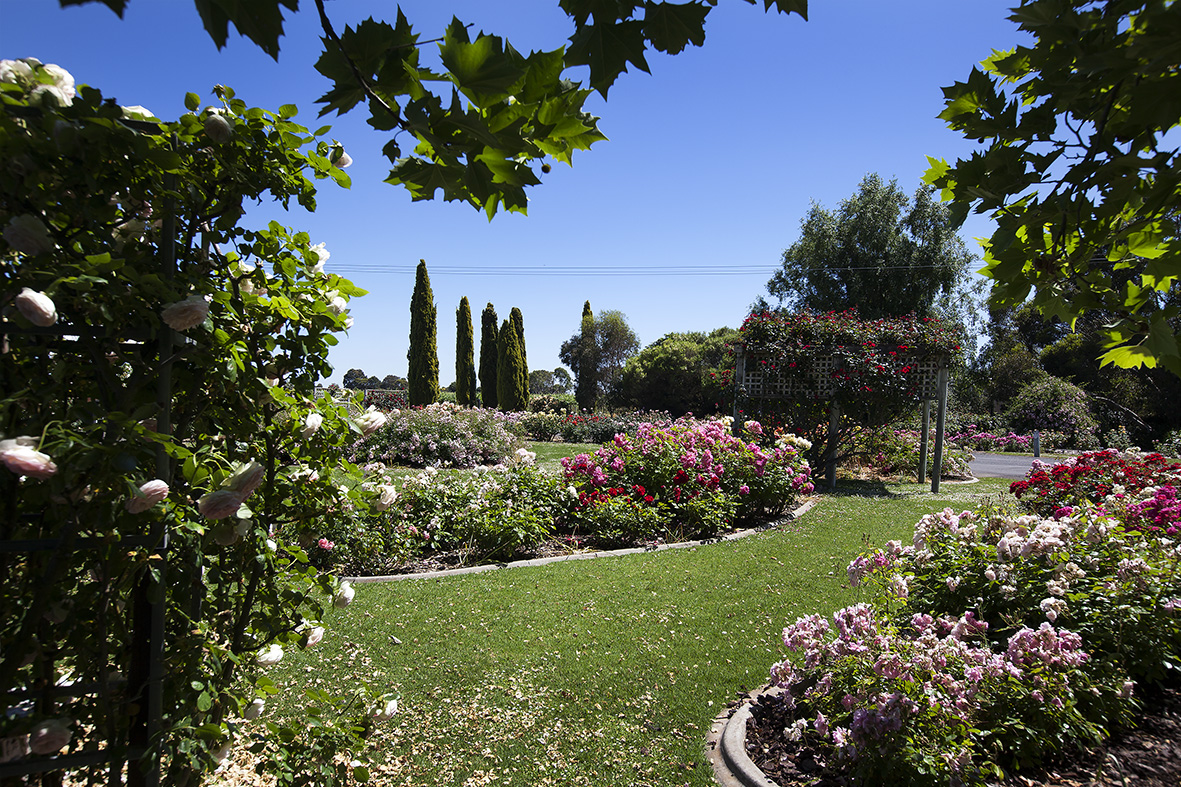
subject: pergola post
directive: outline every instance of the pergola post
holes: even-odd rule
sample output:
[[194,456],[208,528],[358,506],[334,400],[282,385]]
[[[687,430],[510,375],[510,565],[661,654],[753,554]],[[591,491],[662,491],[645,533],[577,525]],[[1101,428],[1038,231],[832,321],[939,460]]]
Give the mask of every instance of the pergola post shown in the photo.
[[832,401],[830,408],[830,418],[827,441],[826,471],[829,489],[836,489],[836,437],[839,425],[840,413],[839,403]]
[[919,458],[917,473],[918,484],[925,483],[926,479],[928,451],[929,447],[930,413],[931,400],[923,399],[921,407],[921,428]]
[[939,490],[939,486],[942,470],[948,391],[948,384],[949,372],[945,360],[940,366],[937,379],[939,408],[937,418],[935,445],[935,451],[931,491],[937,493]]

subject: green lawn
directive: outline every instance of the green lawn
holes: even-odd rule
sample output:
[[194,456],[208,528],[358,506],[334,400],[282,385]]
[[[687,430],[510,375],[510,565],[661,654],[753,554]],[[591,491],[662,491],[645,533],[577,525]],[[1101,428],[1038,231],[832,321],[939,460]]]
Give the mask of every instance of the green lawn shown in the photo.
[[[909,538],[913,524],[923,513],[949,506],[966,509],[985,495],[1003,493],[1008,481],[987,480],[971,485],[946,484],[938,496],[915,484],[844,484],[798,521],[744,539],[687,549],[496,571],[484,574],[360,585],[352,606],[329,614],[329,633],[318,648],[286,658],[273,675],[289,697],[308,685],[344,692],[359,678],[400,691],[401,711],[371,738],[379,757],[376,785],[708,785],[712,778],[702,751],[709,722],[739,692],[761,686],[780,652],[778,639],[785,624],[800,614],[827,613],[860,598],[847,587],[844,567],[866,544]],[[270,712],[284,713],[277,697]]]

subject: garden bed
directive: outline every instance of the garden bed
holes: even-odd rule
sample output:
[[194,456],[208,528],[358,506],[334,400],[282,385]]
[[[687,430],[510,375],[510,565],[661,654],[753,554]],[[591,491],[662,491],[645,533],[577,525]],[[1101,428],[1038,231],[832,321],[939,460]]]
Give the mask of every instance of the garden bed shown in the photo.
[[[1172,687],[1145,698],[1145,707],[1135,728],[1120,732],[1094,751],[1077,753],[1036,770],[1010,777],[1004,784],[1026,787],[1102,787],[1133,783],[1142,787],[1174,787],[1181,783],[1181,688]],[[782,702],[770,695],[761,695],[752,705],[746,728],[746,753],[757,767],[780,787],[820,787],[845,784],[840,772],[830,767],[819,749],[788,740],[782,732],[795,720]]]

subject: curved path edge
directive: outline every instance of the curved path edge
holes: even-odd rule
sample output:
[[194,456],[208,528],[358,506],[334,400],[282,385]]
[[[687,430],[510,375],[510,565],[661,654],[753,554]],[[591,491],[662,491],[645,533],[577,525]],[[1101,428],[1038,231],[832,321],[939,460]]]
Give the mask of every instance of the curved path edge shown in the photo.
[[726,541],[733,541],[792,521],[810,510],[816,503],[816,499],[809,499],[791,512],[758,528],[745,529],[714,538],[645,547],[587,552],[578,552],[564,555],[516,561],[507,563],[496,563],[419,573],[376,576],[343,577],[352,583],[386,582],[417,579],[427,579],[488,572],[504,568],[517,568],[546,565],[551,563],[635,554],[696,547]]
[[778,687],[766,686],[748,693],[734,710],[725,710],[714,719],[706,739],[705,753],[713,769],[715,781],[723,787],[780,787],[777,783],[766,776],[754,763],[747,754],[745,745],[747,723],[751,716],[750,706],[760,695],[778,693]]

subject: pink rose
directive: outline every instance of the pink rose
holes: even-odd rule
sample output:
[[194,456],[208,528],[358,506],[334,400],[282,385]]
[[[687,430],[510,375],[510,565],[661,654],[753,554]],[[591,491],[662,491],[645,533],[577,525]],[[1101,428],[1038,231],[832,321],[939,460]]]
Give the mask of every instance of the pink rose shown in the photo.
[[19,475],[44,480],[55,474],[58,468],[49,456],[35,449],[36,441],[34,437],[22,436],[15,439],[0,441],[0,461],[11,471]]
[[57,314],[54,302],[42,292],[35,291],[26,287],[15,297],[14,302],[17,310],[30,322],[39,327],[48,327],[57,322]]
[[125,503],[126,509],[131,513],[140,513],[146,511],[168,497],[169,487],[167,483],[160,479],[153,479],[140,486],[138,492]]
[[242,504],[244,496],[230,489],[221,489],[202,496],[198,501],[198,510],[201,515],[209,519],[222,519],[235,514]]
[[173,329],[179,331],[185,331],[204,322],[209,313],[211,303],[202,295],[192,295],[182,301],[171,304],[162,310],[161,315],[164,322]]

